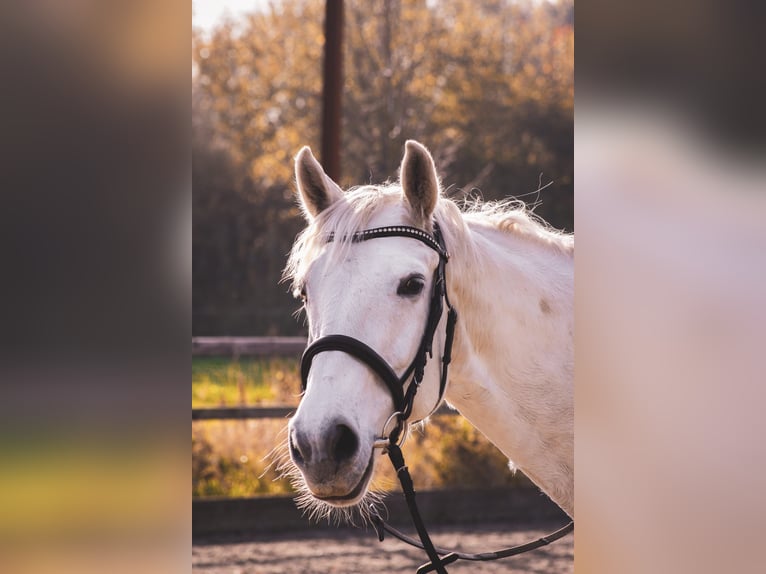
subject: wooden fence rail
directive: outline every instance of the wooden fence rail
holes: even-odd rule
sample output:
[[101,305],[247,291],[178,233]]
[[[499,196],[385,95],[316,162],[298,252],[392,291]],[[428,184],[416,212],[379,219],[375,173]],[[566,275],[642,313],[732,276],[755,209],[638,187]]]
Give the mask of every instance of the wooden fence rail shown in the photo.
[[[295,412],[297,406],[290,406],[278,405],[280,406],[260,407],[228,407],[206,408],[198,408],[192,409],[192,420],[215,420],[238,419],[262,419],[287,418]],[[459,413],[451,409],[447,405],[442,405],[432,416],[451,415],[458,415]]]
[[229,407],[207,408],[200,408],[192,409],[192,420],[213,420],[236,419],[262,419],[287,418],[293,414],[297,407],[291,406],[273,406],[271,407]]
[[[439,491],[418,491],[418,503],[423,519],[430,525],[462,524],[468,527],[479,523],[505,522],[510,528],[515,524],[541,520],[566,522],[567,517],[559,508],[530,483],[515,488],[499,487],[475,489],[451,489]],[[338,525],[325,521],[310,521],[296,506],[293,495],[278,496],[222,499],[218,498],[193,499],[192,504],[192,537],[199,542],[206,537],[233,533],[255,535],[272,535],[277,532],[325,529],[335,530]],[[405,501],[400,494],[395,492],[385,498],[388,521],[411,532],[411,520]],[[374,540],[374,532],[369,528],[370,541]]]
[[306,338],[302,337],[192,337],[192,356],[225,357],[237,358],[242,357],[266,357],[270,356],[299,357],[302,353],[306,346]]
[[[306,345],[306,339],[302,337],[192,337],[192,356],[240,358],[244,357],[259,357],[270,356],[297,357],[301,355]],[[292,415],[297,407],[286,405],[278,405],[267,407],[234,407],[200,408],[192,409],[192,420],[258,419],[277,418],[286,418]],[[434,414],[439,415],[454,415],[459,414],[443,404]]]

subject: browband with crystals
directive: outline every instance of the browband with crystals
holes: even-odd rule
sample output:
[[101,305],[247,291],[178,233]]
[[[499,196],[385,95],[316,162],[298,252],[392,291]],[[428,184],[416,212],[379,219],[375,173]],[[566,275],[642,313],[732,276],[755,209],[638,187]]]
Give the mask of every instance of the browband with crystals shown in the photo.
[[[418,240],[425,244],[437,252],[445,261],[449,259],[449,255],[431,234],[421,229],[409,226],[387,226],[385,227],[372,228],[357,232],[351,235],[351,242],[360,242],[375,238],[405,236]],[[334,242],[336,233],[332,232],[327,235],[327,242]]]

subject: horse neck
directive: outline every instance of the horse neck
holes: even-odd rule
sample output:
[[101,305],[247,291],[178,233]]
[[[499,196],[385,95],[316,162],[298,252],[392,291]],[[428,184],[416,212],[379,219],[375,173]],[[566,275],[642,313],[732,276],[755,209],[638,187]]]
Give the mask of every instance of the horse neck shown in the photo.
[[455,340],[454,359],[446,399],[454,406],[519,468],[569,514],[573,514],[573,265],[572,256],[528,237],[487,228],[473,228],[471,232],[476,249],[476,261],[455,263],[449,276],[450,295],[460,315]]

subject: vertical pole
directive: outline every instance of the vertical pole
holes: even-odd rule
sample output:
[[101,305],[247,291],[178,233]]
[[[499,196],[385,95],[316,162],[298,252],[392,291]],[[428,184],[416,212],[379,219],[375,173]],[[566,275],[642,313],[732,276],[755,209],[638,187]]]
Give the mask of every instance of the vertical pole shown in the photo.
[[343,27],[343,0],[326,0],[325,23],[325,36],[323,82],[323,103],[321,143],[321,160],[326,173],[336,182],[340,181],[341,173],[340,155],[341,125],[342,66],[343,60],[342,49]]

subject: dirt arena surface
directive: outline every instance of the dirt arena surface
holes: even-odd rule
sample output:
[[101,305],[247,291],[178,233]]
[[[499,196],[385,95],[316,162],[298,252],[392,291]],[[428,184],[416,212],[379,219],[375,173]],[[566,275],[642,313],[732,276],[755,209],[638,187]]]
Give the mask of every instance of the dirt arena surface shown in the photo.
[[[201,574],[300,574],[413,573],[426,560],[425,553],[389,537],[380,544],[372,530],[339,529],[310,531],[289,534],[218,537],[195,541],[192,554],[192,570]],[[430,531],[436,545],[476,552],[495,550],[533,540],[562,527],[563,523],[545,521],[530,523],[511,529],[506,525],[496,524],[435,527]],[[544,574],[573,574],[574,536],[570,534],[562,539],[525,554],[493,562],[458,562],[448,566],[449,573],[491,573],[510,572]]]

